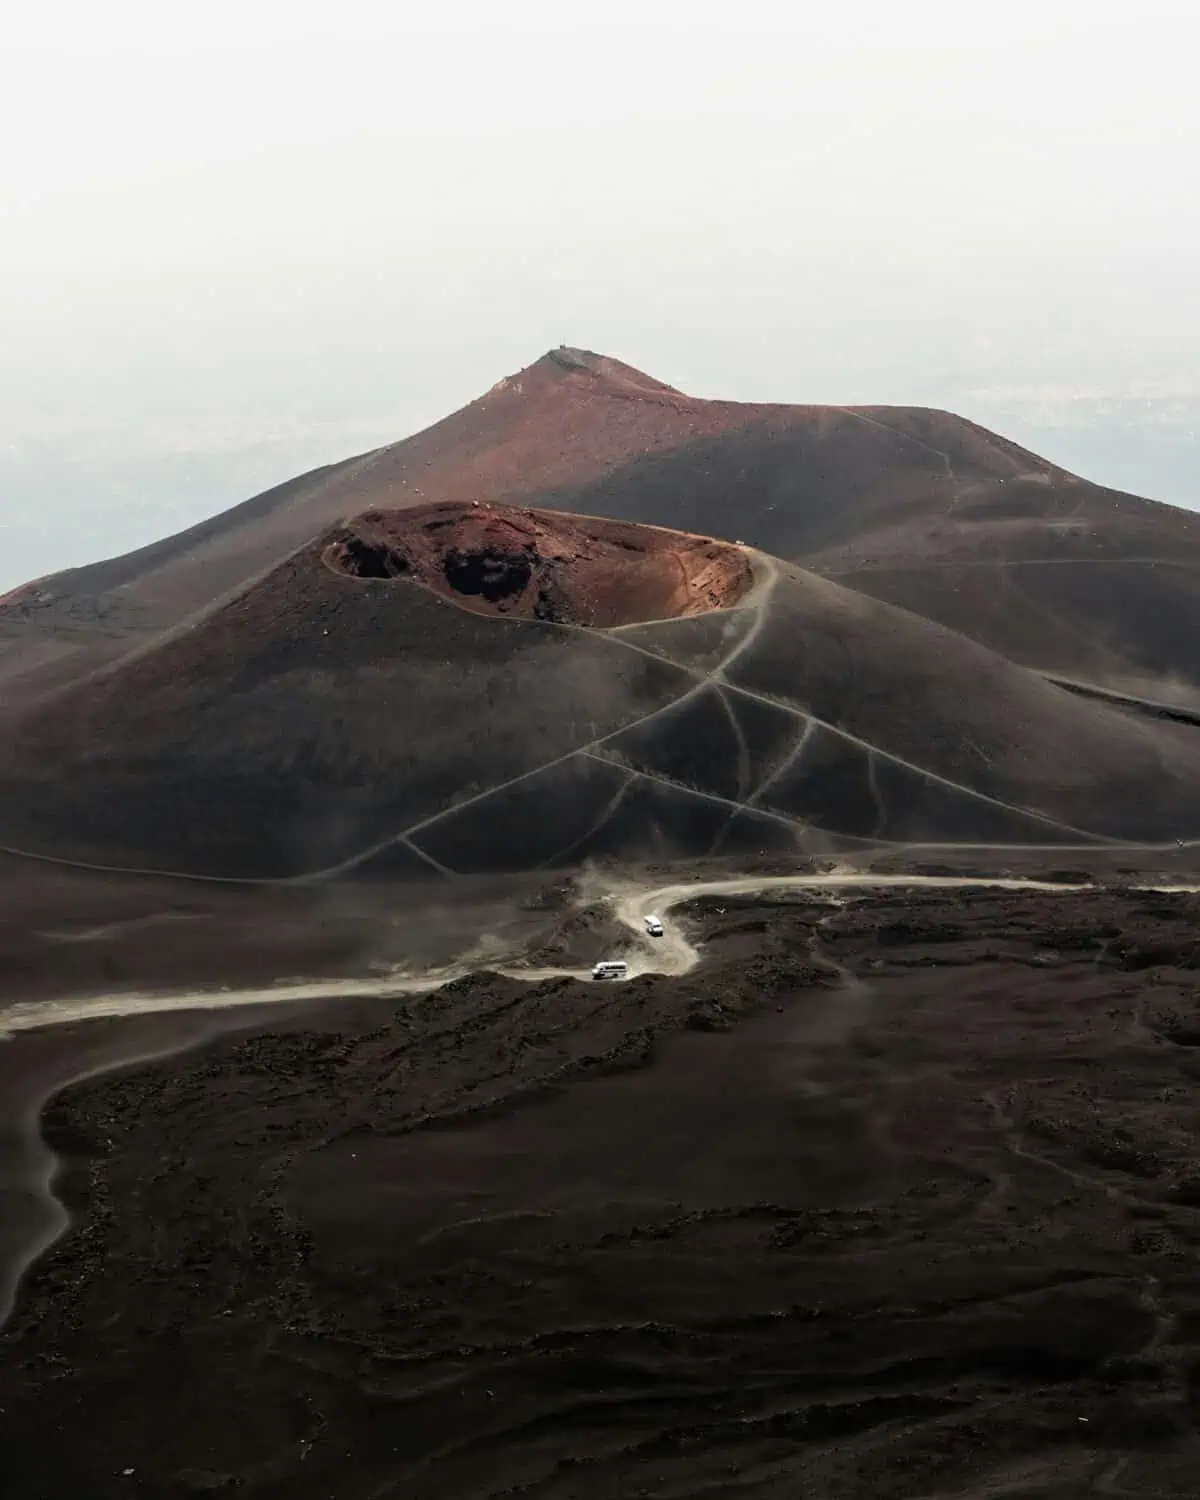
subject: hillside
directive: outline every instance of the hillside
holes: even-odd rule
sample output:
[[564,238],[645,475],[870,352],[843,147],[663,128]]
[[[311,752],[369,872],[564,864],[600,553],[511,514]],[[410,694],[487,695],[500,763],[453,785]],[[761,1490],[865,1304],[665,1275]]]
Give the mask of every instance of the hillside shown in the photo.
[[83,676],[245,588],[337,523],[370,510],[391,511],[432,503],[502,502],[633,521],[742,542],[951,627],[1027,666],[1145,696],[1188,699],[1200,693],[1200,516],[1088,484],[962,418],[938,411],[909,408],[755,405],[692,398],[609,358],[561,348],[499,383],[483,397],[416,436],[290,481],[200,525],[122,558],[46,577],[0,601],[0,684],[8,702],[30,698]]
[[59,857],[148,869],[256,878],[356,871],[368,874],[479,873],[575,863],[588,858],[635,859],[833,849],[864,841],[1071,843],[1200,835],[1200,765],[1192,729],[1133,717],[1065,692],[960,635],[758,552],[689,535],[545,511],[448,503],[372,513],[330,529],[224,604],[29,712],[0,759],[0,843]]

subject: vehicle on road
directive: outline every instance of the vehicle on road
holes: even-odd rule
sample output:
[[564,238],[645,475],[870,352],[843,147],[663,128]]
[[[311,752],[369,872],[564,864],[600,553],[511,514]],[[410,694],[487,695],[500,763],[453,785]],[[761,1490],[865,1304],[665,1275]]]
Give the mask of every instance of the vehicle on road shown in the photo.
[[652,937],[663,937],[664,929],[661,918],[653,914],[647,914],[644,919],[645,930]]
[[592,980],[615,980],[627,977],[628,973],[628,964],[621,960],[609,960],[596,963],[592,970]]

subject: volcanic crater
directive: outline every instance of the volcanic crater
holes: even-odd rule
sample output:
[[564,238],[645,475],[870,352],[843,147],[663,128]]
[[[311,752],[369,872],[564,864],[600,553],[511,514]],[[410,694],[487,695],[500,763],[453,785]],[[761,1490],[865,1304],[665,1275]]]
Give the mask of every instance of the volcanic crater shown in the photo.
[[627,523],[523,508],[443,502],[401,510],[369,510],[346,524],[324,550],[324,563],[335,572],[355,578],[415,582],[475,613],[598,628],[685,617],[738,605],[755,583],[751,555],[741,547],[690,534]]

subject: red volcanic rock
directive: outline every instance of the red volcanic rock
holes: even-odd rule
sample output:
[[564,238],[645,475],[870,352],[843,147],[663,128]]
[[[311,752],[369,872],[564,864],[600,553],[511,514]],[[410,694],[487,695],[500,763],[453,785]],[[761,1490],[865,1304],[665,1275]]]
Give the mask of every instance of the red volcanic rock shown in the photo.
[[1200,702],[1200,516],[1092,485],[959,416],[922,408],[751,404],[692,397],[615,360],[583,350],[559,348],[498,383],[475,401],[407,439],[300,476],[223,514],[123,557],[48,577],[44,587],[0,601],[0,702],[5,707],[62,689],[219,603],[355,515],[478,502],[650,524],[680,533],[734,539],[935,621],[1025,666],[1157,701]]
[[748,554],[739,547],[683,533],[561,513],[451,503],[394,511],[370,511],[350,522],[323,554],[327,566],[340,573],[361,578],[409,579],[477,613],[604,628],[642,621],[684,617],[737,604],[753,584],[753,568]]

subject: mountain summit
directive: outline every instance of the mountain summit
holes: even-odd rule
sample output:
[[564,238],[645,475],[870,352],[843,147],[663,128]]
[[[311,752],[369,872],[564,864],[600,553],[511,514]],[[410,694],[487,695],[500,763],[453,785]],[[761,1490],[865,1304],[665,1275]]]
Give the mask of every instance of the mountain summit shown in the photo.
[[114,560],[46,577],[0,601],[0,687],[10,702],[74,680],[229,596],[331,525],[367,510],[477,501],[543,507],[740,540],[949,626],[1027,665],[1062,676],[1150,696],[1200,693],[1200,516],[1090,484],[959,416],[923,408],[760,405],[693,398],[609,356],[562,346],[498,382],[485,395],[415,436],[293,479],[186,531]]
[[1093,486],[959,417],[926,409],[752,405],[695,399],[601,354],[556,349],[421,434],[304,476],[138,553],[43,579],[0,602],[4,735],[0,743],[0,843],[22,851],[116,867],[237,878],[488,873],[581,861],[825,852],[902,843],[1087,844],[1200,837],[1200,758],[1189,714],[1163,705],[1200,693],[1200,517]]

